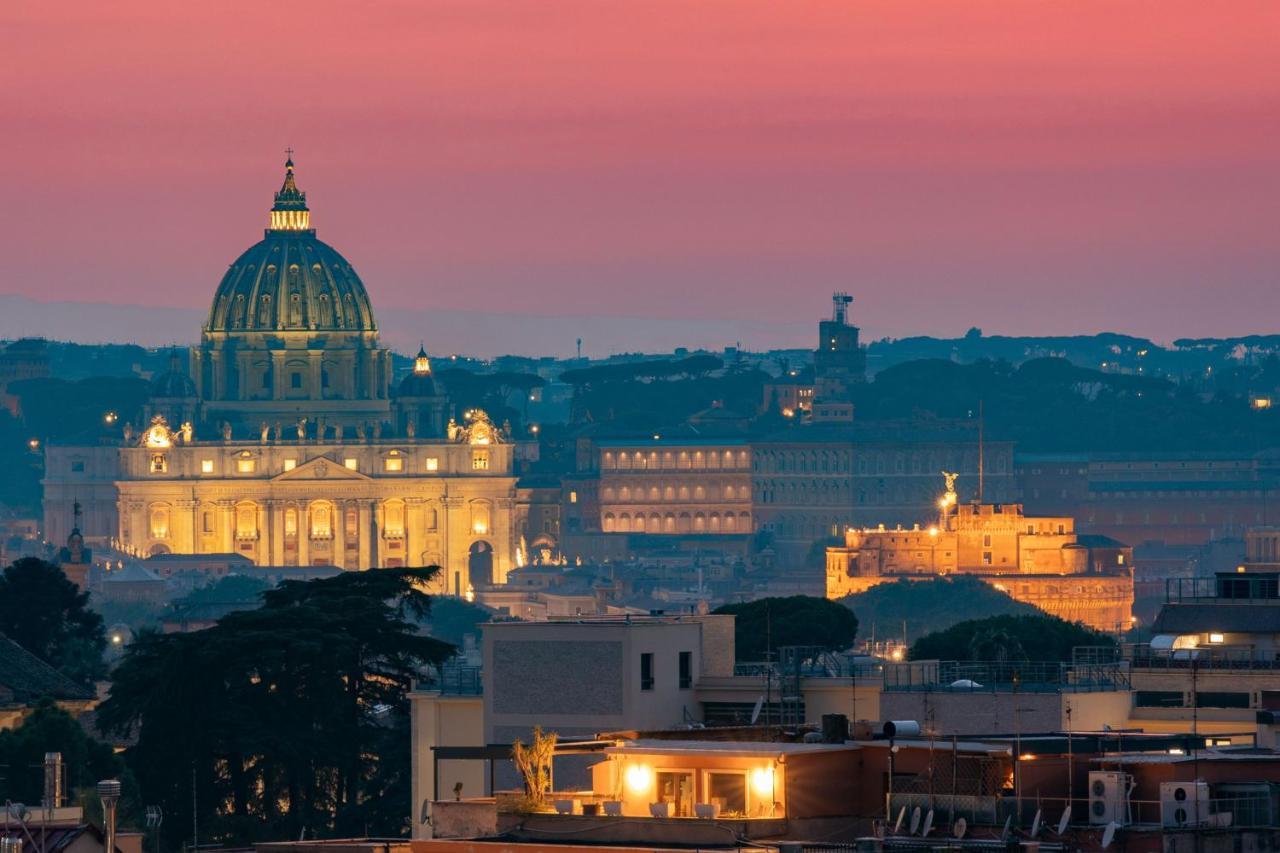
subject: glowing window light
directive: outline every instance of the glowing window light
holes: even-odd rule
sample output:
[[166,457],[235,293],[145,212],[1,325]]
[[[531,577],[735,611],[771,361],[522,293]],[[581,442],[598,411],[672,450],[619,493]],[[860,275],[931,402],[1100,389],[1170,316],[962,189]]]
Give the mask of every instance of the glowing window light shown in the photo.
[[214,469],[214,461],[211,459],[205,459],[201,461],[201,472],[206,474],[213,473]]
[[772,799],[774,791],[774,772],[772,766],[768,767],[758,767],[751,771],[751,782],[752,788],[755,794],[760,797]]
[[652,769],[644,765],[630,764],[625,771],[625,781],[627,789],[633,794],[638,796],[646,794],[652,789],[653,779]]

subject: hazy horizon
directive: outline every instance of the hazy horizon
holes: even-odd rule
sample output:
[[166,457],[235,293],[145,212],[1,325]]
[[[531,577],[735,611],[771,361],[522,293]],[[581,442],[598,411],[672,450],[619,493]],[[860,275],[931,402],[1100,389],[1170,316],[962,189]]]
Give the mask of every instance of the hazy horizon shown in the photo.
[[[1036,335],[1118,330],[1158,340],[1271,332],[1279,306],[1280,78],[1273,61],[1280,6],[1247,0],[1226,15],[1197,1],[1048,4],[998,0],[789,4],[720,0],[435,2],[156,4],[125,0],[112,4],[10,4],[0,9],[2,100],[8,131],[0,142],[0,292],[78,313],[86,303],[168,309],[150,317],[163,337],[191,341],[223,270],[260,236],[291,145],[320,237],[343,253],[361,274],[389,341],[398,348],[429,336],[432,350],[570,353],[579,334],[590,353],[689,346],[808,346],[833,290],[849,290],[865,338],[961,334],[972,325],[993,333]],[[127,310],[88,313],[127,321]]]

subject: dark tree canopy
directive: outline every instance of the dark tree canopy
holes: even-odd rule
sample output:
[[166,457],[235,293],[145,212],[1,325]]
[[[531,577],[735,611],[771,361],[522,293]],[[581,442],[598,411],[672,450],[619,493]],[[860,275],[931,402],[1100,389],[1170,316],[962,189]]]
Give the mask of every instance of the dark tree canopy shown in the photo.
[[94,787],[99,780],[121,776],[125,797],[123,811],[127,814],[136,812],[136,789],[131,776],[122,773],[124,766],[111,747],[88,736],[76,719],[47,699],[41,701],[17,728],[0,732],[0,799],[31,804],[40,803],[43,797],[43,759],[47,752],[60,752],[63,759],[65,789],[69,801],[90,805],[96,798]]
[[105,672],[102,656],[106,644],[102,617],[88,608],[89,596],[68,579],[58,566],[36,558],[21,558],[0,573],[0,631],[31,652],[76,680],[87,683],[103,676]]
[[735,630],[736,658],[745,661],[761,661],[766,659],[766,653],[783,646],[817,646],[833,651],[848,648],[855,640],[858,629],[858,619],[848,608],[827,599],[807,596],[763,598],[752,602],[725,605],[712,612],[719,614],[731,614],[736,617]]
[[194,779],[202,841],[240,844],[254,840],[334,837],[403,835],[410,808],[408,692],[426,665],[447,659],[453,647],[418,632],[416,622],[429,616],[430,598],[420,590],[437,568],[354,572],[307,582],[288,581],[264,593],[262,607],[229,614],[210,629],[190,634],[143,633],[131,645],[116,672],[110,696],[99,708],[99,723],[108,731],[122,732],[136,726],[139,740],[125,754],[147,802],[158,802],[165,810],[164,834],[171,845],[181,844],[191,826]]
[[976,619],[999,615],[1035,615],[1042,612],[1033,606],[1018,601],[977,578],[959,575],[954,577],[907,580],[879,584],[862,593],[842,599],[841,603],[850,608],[858,617],[864,636],[901,637],[905,623],[909,639],[945,629],[965,619]]
[[926,635],[915,642],[908,651],[911,660],[926,659],[1008,662],[1035,661],[1071,662],[1073,649],[1078,646],[1115,646],[1115,639],[1077,623],[1072,623],[1047,614],[1015,616],[997,616],[960,622],[945,630]]

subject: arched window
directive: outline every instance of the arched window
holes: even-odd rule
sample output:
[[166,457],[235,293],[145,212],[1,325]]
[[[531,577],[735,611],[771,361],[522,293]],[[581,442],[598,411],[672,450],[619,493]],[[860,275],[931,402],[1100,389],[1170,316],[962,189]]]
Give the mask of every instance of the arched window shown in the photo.
[[405,503],[401,500],[388,500],[384,505],[383,511],[384,515],[384,533],[387,538],[403,538],[405,529]]
[[615,516],[611,513],[605,513],[603,517],[603,532],[613,532],[615,525]]
[[168,539],[170,530],[170,514],[168,504],[156,504],[151,506],[149,516],[150,537],[154,539]]
[[286,538],[293,538],[297,536],[298,528],[298,513],[295,507],[290,507],[285,510],[284,519],[284,531]]
[[643,533],[645,530],[645,518],[643,514],[638,514],[633,518],[632,531],[637,532]]
[[256,504],[246,502],[237,505],[235,509],[236,528],[236,539],[247,540],[257,539],[258,534],[258,508]]
[[474,501],[471,505],[471,529],[474,534],[479,535],[487,535],[491,528],[490,506],[486,501]]
[[310,535],[312,539],[327,539],[332,538],[333,532],[332,506],[326,502],[316,502],[310,506]]

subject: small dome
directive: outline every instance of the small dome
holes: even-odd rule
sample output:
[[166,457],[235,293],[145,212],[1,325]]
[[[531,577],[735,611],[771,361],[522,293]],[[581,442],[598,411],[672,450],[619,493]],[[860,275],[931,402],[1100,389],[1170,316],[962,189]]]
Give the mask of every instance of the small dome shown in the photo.
[[399,385],[396,396],[401,397],[429,397],[437,395],[429,360],[424,347],[420,347],[419,353],[415,356],[413,369],[404,378]]
[[198,396],[196,387],[192,379],[181,369],[179,357],[175,352],[170,358],[169,370],[158,375],[153,379],[150,389],[150,396],[160,398],[193,398]]
[[426,397],[437,396],[434,381],[430,375],[410,373],[401,381],[397,391],[397,397]]

